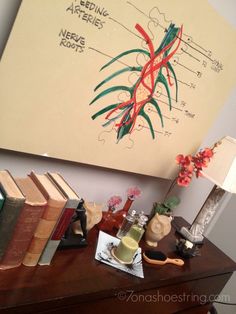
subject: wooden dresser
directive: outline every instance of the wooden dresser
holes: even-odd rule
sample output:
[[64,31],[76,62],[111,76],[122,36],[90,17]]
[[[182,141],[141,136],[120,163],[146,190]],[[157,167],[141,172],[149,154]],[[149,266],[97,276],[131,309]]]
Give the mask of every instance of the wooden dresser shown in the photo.
[[[212,301],[220,292],[236,268],[236,263],[227,256],[207,239],[200,250],[201,255],[187,260],[183,267],[168,264],[164,266],[153,266],[143,261],[144,279],[139,278],[120,271],[94,260],[98,233],[91,231],[89,235],[89,247],[81,249],[71,249],[57,252],[50,266],[44,266],[28,267],[24,266],[6,271],[0,271],[0,313],[30,313],[108,313],[145,313],[151,314],[156,313],[207,313]],[[173,226],[171,233],[159,243],[158,250],[162,251],[170,257],[176,257],[175,250],[176,233]],[[174,220],[181,225],[186,225],[185,221],[178,217]],[[142,248],[145,249],[144,242]]]

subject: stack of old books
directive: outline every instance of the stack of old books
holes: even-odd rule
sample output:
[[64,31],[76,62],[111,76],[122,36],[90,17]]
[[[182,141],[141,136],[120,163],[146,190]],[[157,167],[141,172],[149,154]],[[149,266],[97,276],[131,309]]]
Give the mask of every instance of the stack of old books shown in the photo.
[[45,265],[49,265],[68,226],[80,201],[80,198],[60,174],[54,173],[37,174],[32,172],[24,178],[14,178],[8,170],[0,170],[0,270],[8,269],[20,266],[22,264],[26,266]]

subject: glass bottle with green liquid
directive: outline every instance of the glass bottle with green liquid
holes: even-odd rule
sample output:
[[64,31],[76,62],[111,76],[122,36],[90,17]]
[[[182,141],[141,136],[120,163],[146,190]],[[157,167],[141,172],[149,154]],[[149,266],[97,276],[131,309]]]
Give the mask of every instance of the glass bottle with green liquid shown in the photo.
[[127,236],[133,238],[138,244],[141,239],[145,231],[144,226],[146,225],[148,218],[148,217],[144,215],[140,215],[140,216],[137,222],[132,225],[127,234]]

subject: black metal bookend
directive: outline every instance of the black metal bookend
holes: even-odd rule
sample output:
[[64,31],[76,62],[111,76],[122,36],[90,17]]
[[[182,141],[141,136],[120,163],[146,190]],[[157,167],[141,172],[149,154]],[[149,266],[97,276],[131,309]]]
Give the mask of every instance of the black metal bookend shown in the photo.
[[[84,201],[85,200],[81,199],[76,210],[66,231],[62,239],[61,240],[58,248],[59,250],[73,248],[77,248],[84,247],[88,245],[87,240],[87,221],[86,210],[84,206]],[[80,221],[81,228],[82,232],[82,236],[81,234],[75,234],[73,230],[72,226],[76,221]]]

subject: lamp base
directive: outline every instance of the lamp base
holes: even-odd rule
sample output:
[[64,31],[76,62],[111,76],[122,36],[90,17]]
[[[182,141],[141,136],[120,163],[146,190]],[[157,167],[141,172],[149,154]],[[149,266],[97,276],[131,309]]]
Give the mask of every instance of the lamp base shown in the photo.
[[206,200],[194,221],[189,229],[185,227],[182,227],[179,232],[188,240],[193,243],[198,244],[202,244],[203,242],[204,237],[203,235],[206,227],[212,219],[215,213],[217,207],[221,199],[225,192],[223,189],[216,185],[215,185]]
[[197,235],[193,235],[188,228],[184,227],[182,227],[178,232],[186,239],[195,244],[202,244],[204,239],[203,235],[199,234]]

